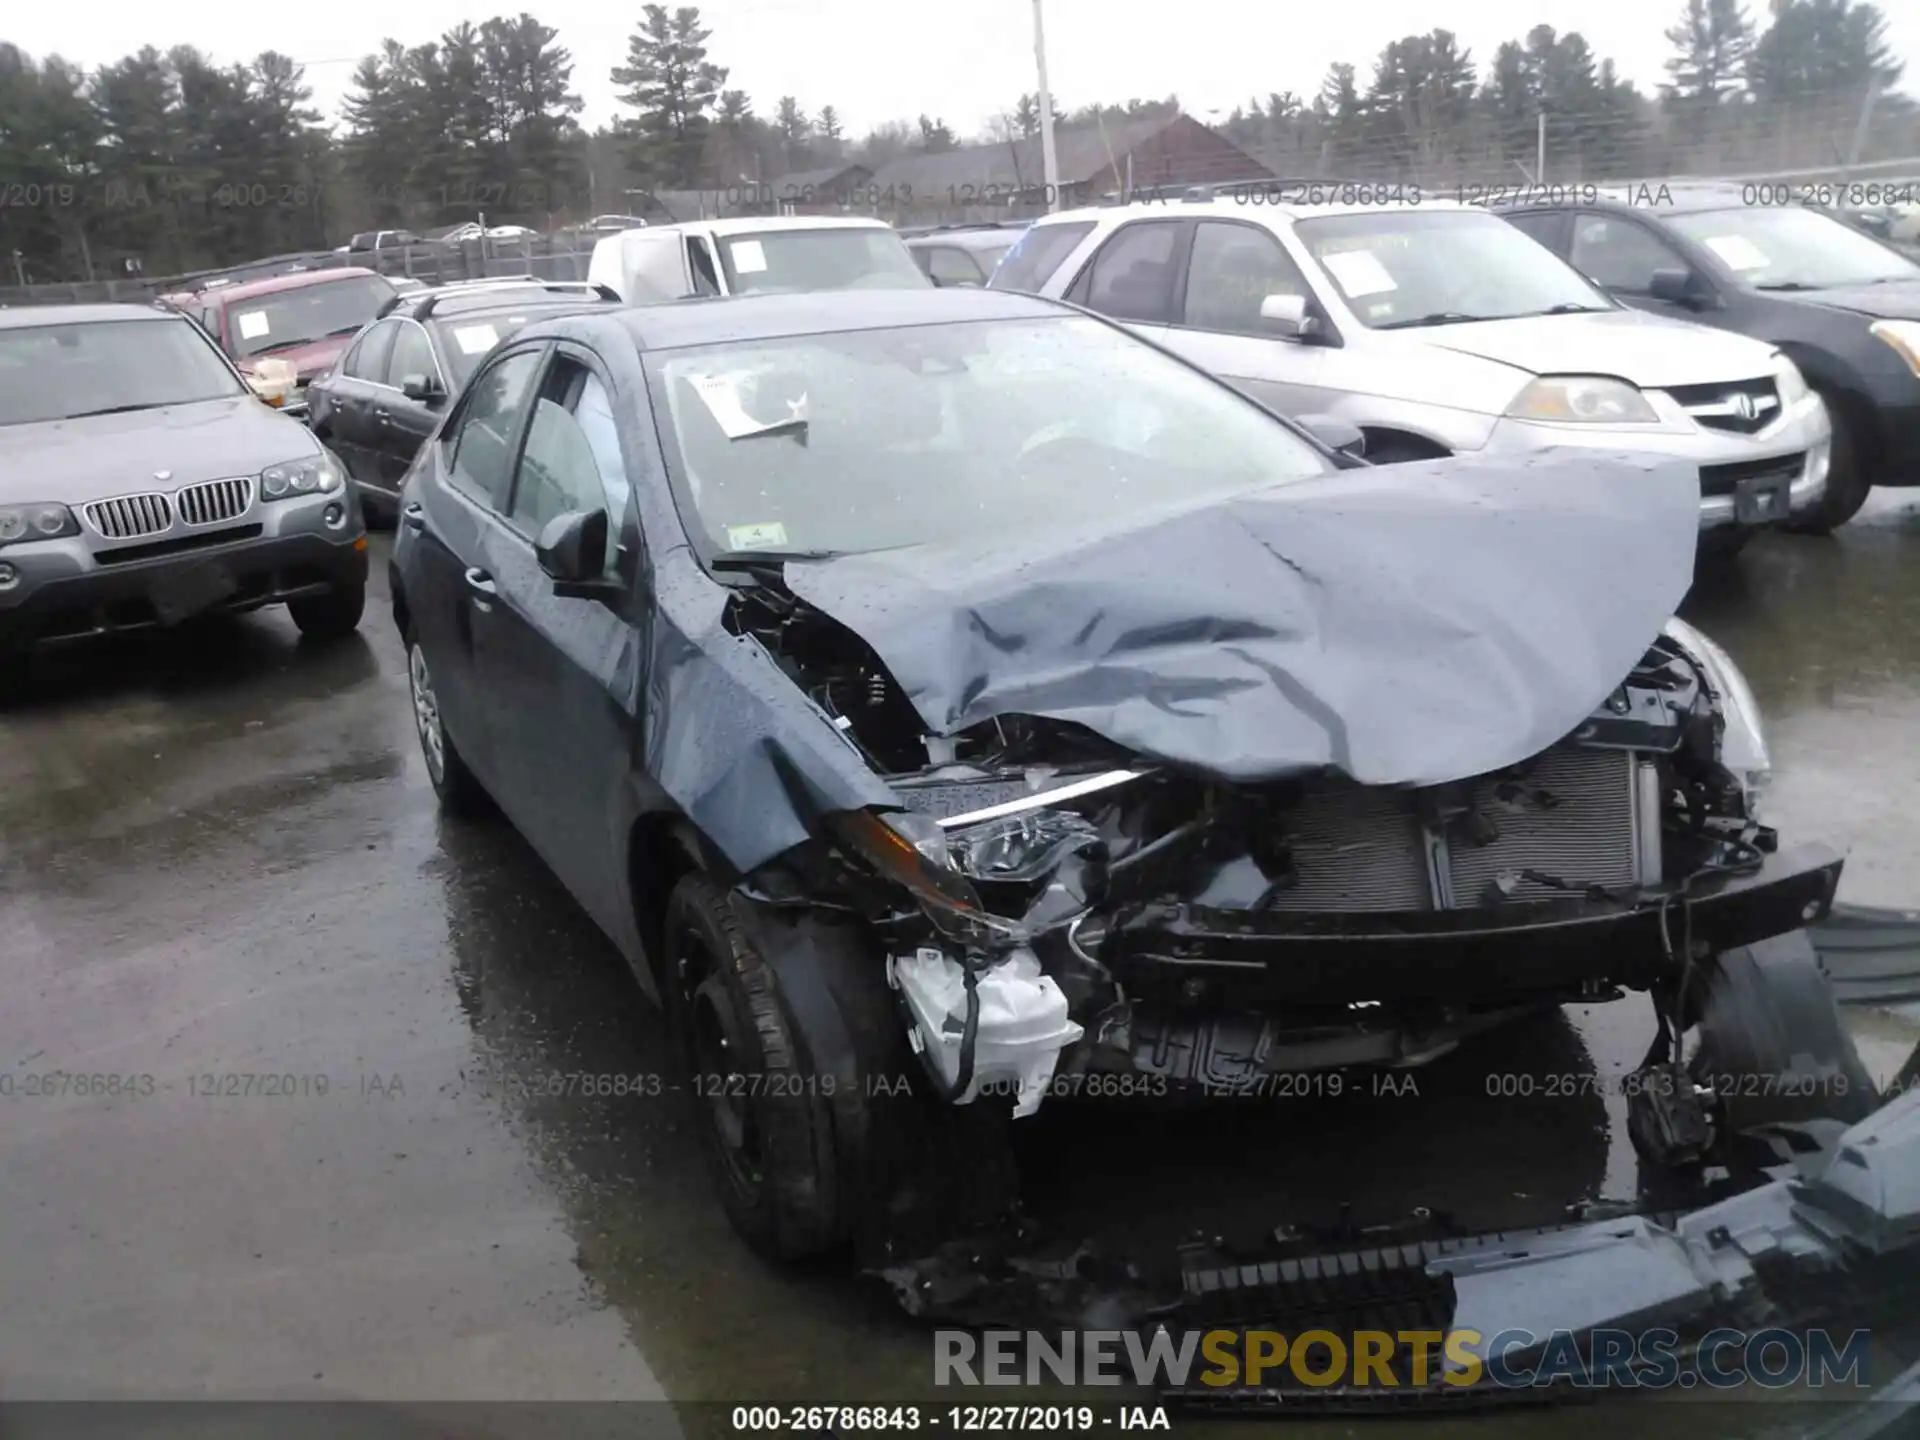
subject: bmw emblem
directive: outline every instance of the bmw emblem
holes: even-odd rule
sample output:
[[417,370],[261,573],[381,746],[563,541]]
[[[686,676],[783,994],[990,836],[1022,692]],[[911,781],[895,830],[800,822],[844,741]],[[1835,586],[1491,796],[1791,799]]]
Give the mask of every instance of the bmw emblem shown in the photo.
[[164,483],[172,478],[172,471],[163,469],[153,472],[153,477],[155,481]]

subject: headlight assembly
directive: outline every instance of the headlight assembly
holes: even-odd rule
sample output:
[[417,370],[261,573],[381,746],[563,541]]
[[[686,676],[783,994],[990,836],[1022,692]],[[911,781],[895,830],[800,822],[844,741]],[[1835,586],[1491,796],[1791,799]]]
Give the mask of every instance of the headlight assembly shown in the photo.
[[1676,618],[1669,621],[1665,631],[1697,662],[1721,704],[1723,723],[1720,762],[1743,782],[1750,810],[1771,778],[1771,759],[1758,703],[1737,664],[1721,647],[1686,622]]
[[914,812],[893,812],[883,815],[868,810],[843,811],[828,817],[828,826],[834,838],[881,877],[904,888],[937,923],[1011,933],[1017,927],[986,910],[971,882],[951,865],[944,834],[934,822]]
[[1511,418],[1547,423],[1622,424],[1658,424],[1660,418],[1644,395],[1637,388],[1617,379],[1595,376],[1546,376],[1535,379],[1520,391],[1505,413]]
[[71,510],[65,505],[48,502],[0,506],[0,545],[55,538],[77,534],[79,527]]
[[267,467],[260,475],[261,496],[265,501],[336,492],[342,488],[345,479],[329,454],[323,452],[318,455]]
[[1879,320],[1869,326],[1869,332],[1897,352],[1916,376],[1920,376],[1920,322],[1899,320]]

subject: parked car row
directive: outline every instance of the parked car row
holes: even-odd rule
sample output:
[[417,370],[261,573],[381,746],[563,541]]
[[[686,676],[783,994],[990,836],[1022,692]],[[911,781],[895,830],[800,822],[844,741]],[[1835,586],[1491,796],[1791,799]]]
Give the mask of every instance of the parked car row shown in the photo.
[[1756,527],[1786,523],[1827,531],[1855,515],[1871,486],[1920,484],[1920,264],[1815,209],[1744,206],[1737,186],[1674,186],[1659,208],[1605,200],[1589,206],[1532,206],[1493,214],[1459,205],[1253,207],[1203,197],[1187,204],[1108,207],[1050,215],[1037,222],[997,267],[991,286],[1061,297],[1122,321],[1286,413],[1328,412],[1360,426],[1375,462],[1577,445],[1634,448],[1685,458],[1698,471],[1705,544],[1735,550]]

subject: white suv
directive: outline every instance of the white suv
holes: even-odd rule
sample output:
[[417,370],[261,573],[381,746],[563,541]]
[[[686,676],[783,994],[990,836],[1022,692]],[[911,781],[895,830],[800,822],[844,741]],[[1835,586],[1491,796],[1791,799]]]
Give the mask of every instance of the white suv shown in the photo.
[[1328,415],[1360,427],[1370,460],[1387,463],[1469,452],[1513,452],[1567,445],[1651,451],[1686,459],[1700,468],[1702,527],[1725,543],[1811,507],[1824,490],[1831,440],[1826,410],[1789,359],[1758,341],[1622,307],[1521,230],[1480,209],[1450,203],[1353,205],[1265,203],[1272,195],[1247,188],[1231,197],[1086,209],[1043,217],[1005,258],[989,284],[1068,300],[1125,323],[1288,416]]

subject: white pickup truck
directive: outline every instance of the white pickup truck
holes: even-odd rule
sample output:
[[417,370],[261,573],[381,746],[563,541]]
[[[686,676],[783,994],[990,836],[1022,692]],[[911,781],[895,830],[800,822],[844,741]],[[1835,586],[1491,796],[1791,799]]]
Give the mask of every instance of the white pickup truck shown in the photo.
[[930,284],[896,231],[882,221],[868,218],[780,216],[706,220],[625,230],[597,241],[589,263],[588,282],[608,287],[631,305],[698,296],[847,289],[928,288]]

